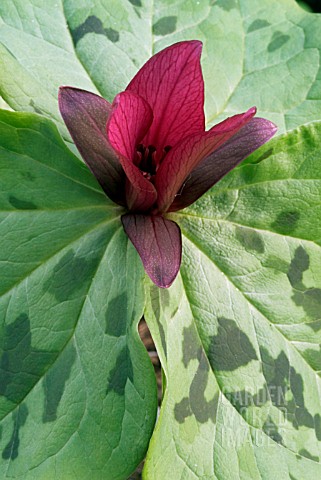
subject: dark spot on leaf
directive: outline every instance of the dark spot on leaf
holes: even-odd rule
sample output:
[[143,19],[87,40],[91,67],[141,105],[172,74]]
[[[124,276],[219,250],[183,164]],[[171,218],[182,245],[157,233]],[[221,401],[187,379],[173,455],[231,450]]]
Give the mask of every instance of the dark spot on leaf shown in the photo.
[[45,396],[44,401],[43,423],[50,422],[57,420],[57,410],[64,391],[65,385],[70,376],[71,370],[76,358],[76,351],[74,346],[71,342],[68,347],[64,352],[63,356],[59,360],[46,376],[42,384]]
[[14,460],[18,457],[19,453],[20,438],[19,437],[20,432],[20,428],[24,426],[26,422],[28,415],[28,410],[26,405],[22,404],[14,411],[12,416],[13,422],[13,432],[8,444],[7,444],[2,453],[2,458],[8,460],[6,459]]
[[108,39],[114,43],[118,42],[119,40],[119,32],[115,30],[112,28],[108,28],[104,29],[106,35]]
[[122,293],[110,301],[106,313],[106,325],[105,334],[115,337],[119,337],[126,334],[128,309],[127,302],[127,297],[126,293]]
[[164,328],[161,322],[161,304],[165,308],[169,306],[169,294],[167,290],[161,290],[157,288],[157,287],[153,285],[150,290],[151,303],[155,317],[157,322],[161,340],[162,346],[165,356],[167,356],[167,349],[165,333]]
[[[293,425],[297,429],[301,426],[305,426],[309,428],[314,428],[314,420],[310,412],[306,409],[303,395],[304,389],[302,376],[296,372],[294,368],[290,366],[289,361],[284,352],[281,352],[276,359],[273,359],[266,348],[260,347],[262,362],[263,373],[267,383],[268,396],[275,407],[279,408],[286,417]],[[292,399],[288,399],[287,391],[292,393]]]
[[158,322],[158,326],[161,340],[162,346],[165,356],[166,358],[167,356],[167,347],[165,333],[163,326],[161,322]]
[[191,409],[190,408],[189,399],[188,397],[184,397],[179,403],[175,404],[174,411],[174,415],[176,420],[180,423],[184,423],[185,419],[190,416],[192,415]]
[[236,2],[235,0],[216,0],[212,1],[214,0],[210,1],[210,5],[215,5],[219,7],[228,12],[237,7]]
[[289,382],[289,362],[284,352],[281,352],[276,359],[271,356],[266,348],[260,346],[260,350],[262,361],[263,374],[267,383],[267,388],[270,398],[273,405],[279,408],[283,407],[286,403],[285,396],[290,387]]
[[320,414],[316,414],[314,417],[315,431],[317,440],[320,441],[321,441],[321,416]]
[[315,428],[314,419],[308,410],[306,409],[304,399],[303,393],[304,389],[303,380],[301,375],[297,373],[293,367],[290,368],[290,388],[293,395],[293,400],[289,401],[289,410],[292,409],[295,413],[295,421],[294,425],[296,429],[300,426],[305,426],[309,428]]
[[190,408],[196,419],[200,423],[206,423],[210,418],[214,423],[216,418],[216,413],[218,402],[218,393],[211,401],[207,401],[205,397],[205,390],[208,382],[209,370],[208,362],[206,356],[202,350],[199,362],[198,368],[192,382],[190,387],[189,394]]
[[[292,298],[297,306],[302,306],[308,317],[315,319],[320,317],[321,299],[321,288],[310,288],[302,292],[297,291],[293,294]],[[308,322],[307,325],[315,331],[317,331],[321,328],[319,322]]]
[[[310,263],[309,256],[303,247],[299,246],[296,250],[293,258],[289,267],[289,270],[287,275],[290,283],[293,289],[293,294],[292,298],[296,305],[302,306],[308,317],[314,319],[319,319],[321,306],[321,289],[313,287],[306,287],[303,282],[303,273],[309,269]],[[317,323],[309,322],[308,325],[315,331],[319,329],[319,324]]]
[[290,36],[288,35],[286,35],[279,31],[275,31],[273,35],[271,40],[268,46],[268,52],[273,52],[281,47],[290,40]]
[[155,23],[152,28],[153,32],[153,34],[158,35],[164,36],[172,33],[176,30],[177,16],[168,16],[162,18]]
[[104,27],[100,19],[93,15],[91,15],[86,19],[84,23],[83,23],[73,30],[71,32],[72,37],[75,44],[88,33],[94,33],[105,36],[113,42],[117,42],[119,39],[119,32],[111,28],[104,28]]
[[[317,423],[305,406],[304,397],[304,387],[302,377],[293,367],[290,367],[289,361],[284,352],[281,352],[275,360],[266,348],[260,346],[260,352],[262,360],[262,370],[267,384],[254,395],[244,390],[240,391],[226,393],[226,396],[243,417],[246,417],[246,412],[249,406],[261,406],[270,401],[273,405],[280,410],[284,418],[290,422],[296,430],[301,426],[318,429]],[[281,440],[278,435],[279,435],[272,425],[271,434],[275,436],[275,441]],[[267,418],[266,423],[266,429],[271,422],[271,419]],[[291,392],[292,398],[289,397]]]
[[20,199],[12,195],[11,195],[8,200],[9,200],[9,203],[15,208],[19,210],[33,210],[37,209],[37,206],[32,202],[25,200]]
[[293,232],[296,228],[300,217],[300,213],[297,211],[290,210],[292,211],[286,211],[282,212],[278,215],[276,219],[271,225],[272,228],[278,233],[282,234],[287,235]]
[[199,364],[195,375],[189,389],[189,397],[184,397],[181,402],[175,404],[174,413],[176,419],[179,423],[183,423],[188,416],[194,415],[196,419],[199,423],[206,423],[209,419],[215,424],[219,394],[217,393],[211,400],[207,401],[205,397],[205,390],[208,382],[209,368],[206,357],[202,349],[199,358]]
[[32,346],[31,338],[30,321],[28,315],[21,313],[14,322],[0,327],[0,394],[6,397],[14,403],[19,403],[40,377],[56,356],[56,353],[38,350]]
[[210,363],[213,369],[217,371],[231,371],[235,370],[241,366],[246,366],[250,361],[258,359],[253,346],[245,333],[241,331],[237,325],[233,320],[224,318],[218,318],[218,330],[217,335],[211,337],[208,354]]
[[184,327],[183,334],[183,342],[182,346],[183,352],[183,356],[182,360],[186,369],[188,366],[190,361],[194,359],[200,359],[200,355],[202,354],[202,348],[196,350],[196,345],[198,345],[199,341],[197,334],[193,325],[188,326],[190,327]]
[[92,15],[87,18],[84,23],[83,23],[73,30],[71,32],[74,43],[77,44],[80,39],[84,37],[87,33],[105,34],[103,25],[100,19],[95,16]]
[[247,251],[254,251],[258,253],[264,253],[265,248],[264,243],[260,234],[253,229],[244,227],[236,226],[236,237],[238,241],[242,244]]
[[29,103],[29,105],[33,108],[34,112],[39,114],[43,114],[42,110],[37,107],[33,99],[31,99]]
[[306,457],[307,458],[316,462],[319,462],[319,458],[318,456],[314,456],[309,452],[305,449],[301,449],[298,453],[302,456]]
[[125,345],[119,354],[117,358],[115,367],[111,371],[109,375],[108,380],[106,394],[113,391],[123,397],[124,393],[127,381],[133,382],[133,367],[129,349],[127,345]]
[[249,33],[266,27],[270,26],[270,23],[267,21],[263,19],[258,19],[254,21],[253,21],[249,27],[247,31]]
[[305,289],[303,282],[303,274],[309,267],[310,261],[309,256],[303,247],[299,246],[295,251],[295,253],[288,270],[288,278],[290,283],[293,288],[301,290]]
[[92,275],[97,267],[99,260],[95,251],[85,257],[78,256],[73,250],[69,250],[60,260],[53,270],[52,276],[44,283],[44,292],[48,292],[55,296],[57,301],[62,302],[68,300],[72,295],[76,293],[80,294],[85,291],[92,279]]
[[142,7],[142,3],[141,0],[129,0],[129,2],[133,5],[137,7]]
[[265,421],[263,425],[263,429],[264,433],[274,440],[276,442],[280,444],[282,444],[283,440],[281,435],[279,434],[277,426],[273,421],[270,416],[269,416],[267,420]]
[[197,334],[193,325],[188,327],[185,327],[183,333],[183,342],[182,346],[183,350],[183,363],[186,369],[187,368],[191,360],[198,360],[198,367],[189,389],[189,396],[182,399],[175,407],[175,417],[179,423],[183,423],[186,418],[191,415],[194,415],[198,422],[205,423],[210,419],[215,422],[218,399],[218,395],[208,402],[205,397],[205,390],[208,383],[208,380],[210,368],[207,359],[201,346],[197,347],[199,340]]

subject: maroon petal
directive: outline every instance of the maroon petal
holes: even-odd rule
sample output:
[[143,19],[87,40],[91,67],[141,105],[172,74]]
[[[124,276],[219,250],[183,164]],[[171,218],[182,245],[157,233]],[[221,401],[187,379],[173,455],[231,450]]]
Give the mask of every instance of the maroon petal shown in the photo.
[[177,145],[171,149],[160,166],[156,175],[155,184],[158,194],[157,202],[159,212],[163,212],[167,211],[173,202],[176,196],[182,188],[184,183],[188,177],[201,161],[224,144],[244,126],[249,122],[256,112],[256,108],[251,108],[246,112],[232,117],[215,126],[209,131],[195,134],[184,139]]
[[277,127],[270,121],[260,118],[253,118],[250,122],[217,150],[202,161],[191,173],[184,185],[179,195],[176,195],[173,203],[169,209],[171,211],[176,211],[185,208],[194,202],[231,170],[246,158],[253,152],[269,140],[277,132]]
[[90,92],[75,88],[69,87],[60,87],[59,92],[59,104],[60,112],[74,142],[84,160],[100,184],[107,195],[115,202],[125,206],[125,175],[117,157],[110,145],[107,138],[106,131],[106,124],[111,112],[111,105],[105,99]]
[[124,229],[140,256],[146,272],[154,283],[159,287],[166,288],[170,286],[176,277],[180,268],[182,245],[180,227],[174,222],[166,219],[160,216],[133,214],[127,214],[122,216],[122,221]]
[[157,197],[157,193],[153,184],[144,176],[139,168],[134,163],[137,146],[140,142],[153,121],[153,115],[151,109],[147,102],[139,96],[130,92],[123,92],[117,95],[113,103],[113,110],[107,125],[107,134],[110,144],[118,154],[119,159],[129,181],[126,190],[126,197],[128,209],[146,211],[155,203]]
[[161,153],[165,146],[172,146],[188,135],[205,130],[205,125],[203,108],[204,100],[204,86],[200,62],[202,43],[198,41],[185,41],[175,44],[154,55],[139,71],[128,86],[127,90],[140,95],[150,104],[154,114],[154,121],[144,141],[145,146],[154,145]]

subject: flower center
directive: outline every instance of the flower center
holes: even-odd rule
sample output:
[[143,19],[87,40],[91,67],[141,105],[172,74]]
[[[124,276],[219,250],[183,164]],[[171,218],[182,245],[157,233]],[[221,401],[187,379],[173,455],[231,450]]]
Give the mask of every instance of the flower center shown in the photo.
[[169,151],[173,147],[169,146],[165,146],[162,152],[152,145],[145,147],[142,143],[137,146],[136,152],[137,154],[135,163],[139,168],[144,176],[149,180],[153,181],[153,177],[154,177],[158,169],[164,158]]

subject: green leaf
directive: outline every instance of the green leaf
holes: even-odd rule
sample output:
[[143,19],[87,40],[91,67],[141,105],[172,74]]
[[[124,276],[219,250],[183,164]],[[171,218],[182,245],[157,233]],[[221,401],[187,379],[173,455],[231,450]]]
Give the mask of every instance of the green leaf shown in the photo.
[[151,443],[145,468],[145,478],[223,479],[284,480],[319,478],[321,474],[321,316],[321,123],[315,123],[273,140],[250,158],[248,163],[232,172],[192,207],[172,215],[182,228],[184,249],[180,277],[168,291],[161,291],[148,284],[146,289],[148,298],[145,314],[166,374],[166,392],[159,420]]
[[57,89],[62,84],[98,91],[110,101],[123,89],[142,64],[155,52],[174,42],[186,39],[201,39],[204,43],[203,65],[206,88],[206,110],[208,127],[227,116],[256,105],[260,115],[273,120],[279,127],[280,133],[320,118],[321,112],[320,52],[321,38],[321,17],[307,12],[300,8],[294,0],[205,0],[194,1],[142,0],[114,0],[106,2],[80,2],[76,0],[61,0],[55,3],[47,2],[39,8],[37,0],[4,0],[0,6],[0,94],[16,110],[37,111],[55,120],[65,138],[69,137],[59,115],[57,105]]
[[154,372],[146,352],[138,337],[137,326],[144,308],[144,296],[140,287],[144,273],[135,251],[123,232],[120,220],[121,209],[108,200],[86,167],[69,152],[52,123],[34,114],[20,114],[2,111],[0,115],[0,419],[0,477],[28,479],[125,479],[144,457],[154,424],[157,405]]

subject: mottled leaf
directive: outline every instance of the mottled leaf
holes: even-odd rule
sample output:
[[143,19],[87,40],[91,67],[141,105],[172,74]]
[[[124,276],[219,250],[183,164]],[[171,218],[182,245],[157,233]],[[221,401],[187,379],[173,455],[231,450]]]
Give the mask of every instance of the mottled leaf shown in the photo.
[[155,420],[156,406],[156,390],[153,370],[145,350],[138,337],[137,326],[144,307],[144,297],[141,286],[144,273],[134,248],[124,234],[120,218],[122,210],[107,199],[87,167],[69,152],[52,123],[34,114],[20,114],[2,111],[0,117],[0,437],[0,477],[36,480],[66,478],[89,479],[122,479],[127,477],[144,456]]
[[147,283],[148,300],[145,313],[166,374],[166,391],[159,420],[151,442],[145,468],[145,479],[171,478],[206,479],[300,480],[321,477],[321,323],[320,319],[321,303],[321,123],[315,123],[273,140],[250,157],[247,163],[229,174],[194,205],[170,217],[180,225],[183,237],[183,259],[179,278],[168,291],[160,291]]

